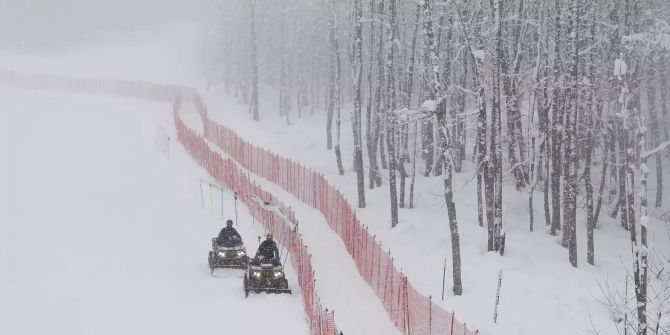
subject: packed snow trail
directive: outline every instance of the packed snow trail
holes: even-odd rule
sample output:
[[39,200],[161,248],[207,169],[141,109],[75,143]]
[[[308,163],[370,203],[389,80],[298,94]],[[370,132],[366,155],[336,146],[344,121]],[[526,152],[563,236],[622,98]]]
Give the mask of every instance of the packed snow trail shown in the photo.
[[[389,317],[384,307],[374,292],[360,275],[353,260],[347,251],[341,238],[331,229],[322,213],[301,201],[280,187],[256,175],[237,164],[239,169],[247,171],[253,180],[287,205],[295,212],[297,218],[301,223],[299,227],[302,237],[308,243],[320,297],[323,304],[334,309],[339,326],[345,334],[366,335],[383,335],[400,334],[399,330]],[[180,115],[190,128],[203,130],[202,121],[194,108],[185,107],[181,110]],[[210,148],[218,152],[224,157],[229,157],[214,144],[210,144]]]
[[[210,201],[202,211],[198,179],[207,177],[178,144],[171,147],[171,160],[167,161],[154,147],[156,125],[173,130],[168,104],[97,96],[46,93],[32,90],[18,90],[2,86],[0,93],[0,123],[2,127],[0,156],[0,267],[0,334],[191,334],[204,333],[255,334],[259,333],[309,334],[293,269],[285,269],[294,295],[253,295],[245,300],[240,272],[231,271],[226,278],[214,278],[210,275],[206,257],[213,237],[222,226],[219,201]],[[240,203],[238,228],[250,253],[257,247],[256,230],[246,209]],[[225,214],[235,216],[231,200],[223,202]]]

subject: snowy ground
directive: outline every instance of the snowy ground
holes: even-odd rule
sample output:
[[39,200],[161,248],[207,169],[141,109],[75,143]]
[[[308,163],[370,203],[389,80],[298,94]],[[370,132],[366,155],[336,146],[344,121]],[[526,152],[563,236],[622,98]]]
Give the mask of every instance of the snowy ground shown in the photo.
[[[387,187],[366,192],[368,208],[358,211],[358,216],[393,253],[396,261],[420,292],[438,298],[441,293],[442,265],[446,256],[448,265],[445,301],[441,304],[448,310],[455,310],[458,318],[486,334],[588,334],[598,331],[602,334],[616,333],[610,312],[599,302],[603,297],[599,284],[607,283],[622,290],[625,284],[624,272],[631,264],[629,235],[613,220],[602,214],[596,236],[596,267],[586,264],[585,223],[583,217],[578,228],[579,270],[572,269],[567,260],[567,250],[560,246],[560,237],[552,237],[546,233],[542,208],[542,192],[535,191],[535,232],[528,232],[528,194],[516,192],[508,183],[504,198],[504,221],[507,238],[505,258],[486,253],[486,230],[477,226],[475,188],[471,164],[466,163],[463,174],[456,175],[454,182],[462,252],[464,295],[456,298],[451,292],[451,245],[442,187],[438,177],[422,178],[423,167],[418,167],[415,201],[416,209],[401,209],[399,227],[391,231]],[[333,152],[325,150],[325,118],[322,111],[311,117],[304,109],[302,120],[292,114],[290,127],[277,116],[275,98],[261,100],[261,126],[250,120],[247,106],[239,104],[219,87],[205,94],[211,116],[219,122],[238,131],[242,137],[291,159],[296,160],[325,174],[328,180],[342,190],[353,205],[357,203],[351,156],[346,150],[352,148],[348,110],[343,109],[342,124],[343,160],[346,176],[338,176]],[[650,242],[660,254],[670,257],[670,235],[663,221],[651,220]],[[502,293],[498,323],[492,323],[498,272],[503,269]],[[669,204],[670,192],[666,186],[664,197]],[[655,185],[653,172],[649,184]],[[656,191],[650,188],[651,200]],[[599,182],[599,171],[593,182]],[[666,180],[670,179],[670,173],[666,173]]]
[[[294,291],[293,295],[253,295],[245,300],[240,271],[230,271],[224,279],[210,276],[206,257],[211,244],[210,240],[221,227],[220,200],[216,194],[202,210],[198,179],[206,177],[179,145],[173,145],[171,161],[167,161],[153,145],[157,125],[172,129],[169,105],[99,96],[55,94],[1,87],[0,92],[0,119],[2,138],[0,150],[0,269],[0,334],[191,334],[224,332],[231,334],[307,334],[308,330],[294,271],[287,268],[289,284]],[[245,208],[240,206],[238,227],[251,253],[257,247],[256,230]],[[233,201],[227,198],[223,209],[227,216],[233,216]]]

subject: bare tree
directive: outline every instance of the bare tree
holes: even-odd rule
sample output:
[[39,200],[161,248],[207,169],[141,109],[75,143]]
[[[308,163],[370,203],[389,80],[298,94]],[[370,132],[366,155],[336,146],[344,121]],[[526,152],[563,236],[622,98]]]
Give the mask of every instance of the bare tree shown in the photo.
[[333,114],[335,118],[335,147],[334,145],[337,166],[339,175],[343,175],[344,171],[340,146],[341,102],[341,70],[339,44],[338,39],[336,25],[336,0],[331,0],[329,3],[330,16],[329,14],[329,35],[331,52],[330,63],[330,72],[329,103],[328,107],[329,119]]
[[[587,264],[594,265],[595,246],[594,245],[594,234],[596,218],[594,217],[593,190],[591,175],[592,156],[594,143],[593,134],[593,120],[596,107],[596,96],[595,85],[596,79],[595,54],[592,51],[589,62],[589,72],[588,76],[592,87],[588,88],[588,99],[589,113],[585,117],[585,139],[586,143],[585,150],[585,159],[583,177],[586,191],[587,223]],[[590,44],[595,45],[596,12],[595,8],[596,2],[592,9],[592,18],[590,28]]]
[[489,250],[504,253],[504,241],[502,215],[502,154],[501,141],[502,119],[501,93],[500,89],[501,85],[501,63],[503,58],[502,39],[503,22],[502,21],[503,4],[502,0],[496,0],[493,9],[495,33],[495,56],[493,71],[493,90],[492,119],[489,146],[489,155],[492,162],[489,167],[493,180],[493,227],[489,231],[489,241],[492,240],[493,248]]
[[250,59],[251,65],[251,93],[250,110],[254,121],[259,121],[258,90],[258,62],[256,38],[256,22],[255,18],[256,4],[256,0],[251,0],[249,3],[250,39],[250,45],[251,55]]
[[394,53],[396,46],[395,41],[397,37],[397,17],[396,0],[389,0],[389,32],[387,46],[388,46],[387,55],[387,68],[386,72],[388,77],[386,83],[386,94],[387,100],[385,116],[386,133],[385,139],[386,139],[389,156],[389,183],[391,210],[391,226],[394,227],[398,224],[398,205],[396,183],[396,172],[397,166],[394,143],[396,118],[395,114],[396,104],[396,98],[395,81],[393,77],[394,69]]
[[353,52],[354,56],[353,69],[353,80],[354,100],[353,121],[354,153],[354,164],[356,169],[358,198],[358,208],[365,208],[365,187],[363,165],[361,122],[362,107],[361,94],[361,90],[363,71],[363,51],[362,28],[362,0],[354,0],[354,18]]
[[570,11],[571,24],[567,34],[573,36],[572,49],[570,89],[572,108],[566,113],[567,119],[566,133],[567,140],[566,153],[567,174],[564,189],[565,187],[564,199],[567,210],[563,219],[565,223],[566,228],[563,232],[564,236],[567,236],[567,245],[569,252],[569,259],[572,266],[577,267],[576,228],[577,194],[578,189],[577,168],[578,161],[577,150],[577,121],[578,111],[580,107],[579,86],[579,47],[580,25],[579,0],[572,0],[572,5]]
[[428,54],[429,67],[432,71],[431,82],[431,97],[437,108],[433,111],[439,127],[439,144],[443,146],[440,150],[443,156],[442,160],[444,192],[448,215],[450,228],[452,248],[453,276],[453,291],[455,295],[462,295],[460,247],[460,241],[457,221],[455,204],[453,200],[453,189],[452,185],[453,165],[452,160],[453,154],[451,144],[448,142],[450,137],[446,119],[447,115],[446,110],[443,106],[447,103],[440,76],[437,53],[435,51],[436,47],[432,22],[432,9],[428,1],[424,1],[422,5],[423,17],[423,35]]
[[[383,104],[385,103],[383,95],[384,91],[381,87],[385,87],[384,76],[385,69],[384,64],[384,25],[380,24],[378,39],[377,64],[376,89],[374,93],[374,98],[372,116],[373,120],[370,125],[372,134],[372,138],[368,152],[369,158],[369,188],[373,189],[375,185],[379,187],[382,183],[382,179],[379,170],[377,158],[378,151],[381,151],[380,144],[380,140],[382,124],[382,110],[385,108]],[[383,15],[384,11],[384,0],[380,0],[378,12],[380,19]]]

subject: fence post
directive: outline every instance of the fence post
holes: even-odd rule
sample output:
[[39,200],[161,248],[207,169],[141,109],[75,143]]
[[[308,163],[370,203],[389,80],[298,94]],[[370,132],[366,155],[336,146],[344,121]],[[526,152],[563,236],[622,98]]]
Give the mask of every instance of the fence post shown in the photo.
[[442,284],[442,291],[441,300],[444,301],[445,282],[446,276],[447,258],[448,257],[445,257],[443,265],[443,269]]
[[385,305],[386,301],[387,292],[388,284],[388,278],[390,270],[391,260],[391,256],[390,248],[387,255],[387,261],[384,279],[384,285],[383,302]]
[[204,199],[202,187],[202,180],[200,180],[200,187],[201,203],[201,204],[203,211],[205,207],[204,206]]
[[394,278],[395,268],[393,264],[394,260],[392,256],[390,259],[390,270],[391,272],[390,277],[391,275],[390,286],[391,290],[389,294],[390,312],[392,316],[394,312],[394,294],[393,296],[394,290]]
[[456,311],[452,310],[452,315],[451,313],[452,317],[451,320],[450,331],[449,335],[453,335],[454,326],[455,318],[455,312]]
[[500,294],[501,287],[502,275],[503,270],[501,268],[499,272],[499,277],[498,281],[496,297],[495,303],[494,314],[494,323],[497,323],[498,310]]
[[429,334],[432,335],[432,295],[429,295]]
[[238,195],[236,191],[234,193],[235,212],[235,224],[238,225],[237,202]]
[[[369,284],[372,285],[373,279],[374,258],[374,248],[372,248],[372,255],[369,256],[370,262],[367,263],[370,265],[368,265],[370,269]],[[372,246],[374,246],[376,243],[376,235],[373,236]]]
[[409,310],[409,294],[408,283],[408,279],[405,275],[404,280],[405,294],[405,298],[407,309],[408,311],[406,315],[407,321],[408,331],[408,335],[411,335],[411,322]]
[[402,312],[400,301],[400,298],[402,290],[401,284],[402,280],[402,274],[400,271],[398,274],[398,280],[396,294],[397,294],[397,298],[395,297],[391,298],[396,301],[395,306],[394,322],[395,322],[397,328],[401,312]]
[[377,266],[377,270],[378,268],[377,275],[377,295],[379,296],[381,280],[380,281],[381,271],[381,256],[382,250],[381,245],[381,241],[379,241],[377,245],[378,253],[377,251],[378,256],[377,261],[378,259]]
[[406,310],[403,285],[404,281],[403,277],[402,268],[399,273],[398,286],[397,296],[396,317],[396,322],[398,325],[402,325],[402,333],[406,335],[406,320],[405,316]]

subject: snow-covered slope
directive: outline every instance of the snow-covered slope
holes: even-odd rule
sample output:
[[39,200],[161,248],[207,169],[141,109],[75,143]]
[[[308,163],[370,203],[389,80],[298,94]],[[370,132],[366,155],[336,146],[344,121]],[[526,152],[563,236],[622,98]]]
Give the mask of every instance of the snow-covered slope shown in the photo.
[[[0,253],[0,334],[187,334],[206,333],[255,334],[260,333],[307,334],[308,330],[294,272],[289,268],[286,273],[294,295],[253,295],[245,300],[240,272],[230,271],[226,278],[215,278],[210,275],[206,259],[211,237],[222,227],[220,201],[211,201],[203,212],[198,179],[207,177],[190,159],[180,146],[173,146],[171,161],[167,161],[154,146],[155,128],[162,123],[167,130],[172,122],[168,104],[96,96],[47,93],[1,87],[0,92],[0,115],[3,126],[0,159],[1,192]],[[257,247],[256,232],[246,209],[240,206],[238,227],[250,251]],[[223,211],[234,218],[233,200],[225,199]]]
[[90,44],[77,44],[56,52],[45,53],[37,52],[17,52],[4,49],[0,40],[0,69],[13,70],[29,73],[75,76],[90,76],[121,79],[145,80],[160,83],[182,84],[196,86],[203,82],[199,69],[199,58],[201,27],[197,24],[185,22],[184,23],[162,26],[148,26],[124,38],[111,41],[105,40]]

